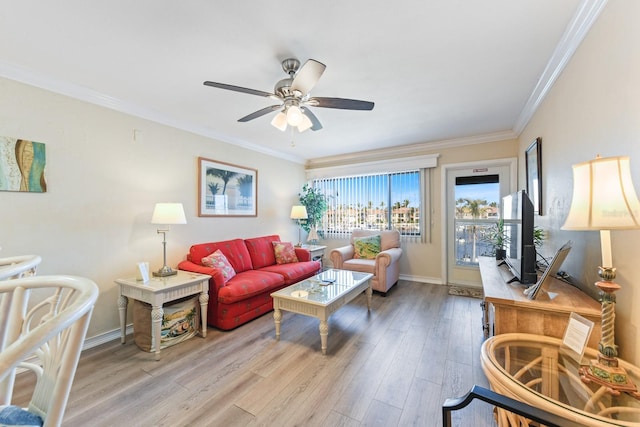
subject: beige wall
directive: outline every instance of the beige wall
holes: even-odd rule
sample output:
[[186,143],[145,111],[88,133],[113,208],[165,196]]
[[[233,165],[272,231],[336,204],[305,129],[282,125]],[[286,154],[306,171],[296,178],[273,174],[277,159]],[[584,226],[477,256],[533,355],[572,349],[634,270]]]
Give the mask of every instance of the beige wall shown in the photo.
[[[99,284],[100,294],[87,336],[91,337],[118,329],[117,290],[113,279],[133,276],[135,263],[144,260],[150,261],[152,270],[162,267],[162,236],[156,233],[157,226],[150,224],[154,203],[162,201],[183,202],[189,224],[173,226],[167,237],[167,263],[174,266],[183,258],[192,243],[276,233],[288,240],[297,239],[297,229],[288,217],[290,206],[297,201],[297,194],[304,180],[303,165],[278,159],[69,98],[8,80],[0,79],[0,135],[34,140],[46,144],[48,192],[43,194],[8,192],[0,192],[0,257],[37,253],[44,258],[38,274],[71,274],[89,277]],[[258,169],[258,218],[198,218],[197,213],[197,160],[199,156]],[[141,130],[142,141],[133,141],[133,129]]]
[[[546,255],[552,255],[559,245],[570,239],[576,242],[563,268],[578,278],[581,287],[596,298],[597,290],[593,284],[598,278],[597,271],[601,255],[598,232],[570,232],[560,230],[570,207],[572,187],[572,164],[590,160],[598,154],[606,156],[630,155],[634,185],[640,191],[640,43],[640,26],[636,23],[640,12],[640,2],[625,0],[610,0],[600,16],[520,138],[520,158],[522,162],[524,149],[537,137],[542,137],[543,163],[542,167],[544,215],[535,219],[536,223],[549,231],[550,240],[545,246]],[[640,244],[640,231],[613,231],[612,236],[613,259],[617,272],[617,281],[622,287],[617,296],[616,339],[620,349],[620,357],[640,365],[640,340],[638,336],[638,325],[640,321],[640,269],[638,265],[638,248]],[[524,182],[524,170],[520,167],[520,182]]]

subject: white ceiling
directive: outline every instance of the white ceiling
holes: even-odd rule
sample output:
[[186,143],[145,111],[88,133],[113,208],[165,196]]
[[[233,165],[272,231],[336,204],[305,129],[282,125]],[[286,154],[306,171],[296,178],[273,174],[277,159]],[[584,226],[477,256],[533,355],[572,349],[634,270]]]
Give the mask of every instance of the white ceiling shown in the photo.
[[[298,161],[369,150],[474,137],[513,137],[519,133],[557,74],[581,40],[606,0],[376,0],[332,0],[324,2],[187,0],[112,0],[103,2],[82,0],[40,1],[5,2],[0,19],[0,75],[224,141]],[[271,99],[203,86],[205,79],[271,92],[275,83],[286,76],[279,63],[288,57],[317,59],[328,67],[311,94],[318,96],[351,98],[376,102],[374,111],[354,111],[319,108],[312,109],[325,128],[317,132],[282,132],[269,125],[275,112],[244,124],[236,120],[273,103]]]

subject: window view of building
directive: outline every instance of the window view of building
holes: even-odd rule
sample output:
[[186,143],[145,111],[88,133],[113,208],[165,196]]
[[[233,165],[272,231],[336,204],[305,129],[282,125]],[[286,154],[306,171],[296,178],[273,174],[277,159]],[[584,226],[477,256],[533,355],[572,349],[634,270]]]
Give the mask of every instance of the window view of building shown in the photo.
[[313,186],[321,189],[327,197],[328,207],[323,223],[322,231],[329,234],[334,233],[350,233],[352,229],[360,228],[384,230],[385,229],[398,229],[403,235],[420,236],[420,208],[421,202],[420,175],[418,170],[407,172],[320,179],[313,181]]
[[488,237],[490,229],[494,227],[500,217],[500,197],[498,175],[463,177],[456,178],[455,195],[456,204],[455,225],[455,248],[456,266],[478,266],[478,256],[490,256],[495,255],[495,247]]

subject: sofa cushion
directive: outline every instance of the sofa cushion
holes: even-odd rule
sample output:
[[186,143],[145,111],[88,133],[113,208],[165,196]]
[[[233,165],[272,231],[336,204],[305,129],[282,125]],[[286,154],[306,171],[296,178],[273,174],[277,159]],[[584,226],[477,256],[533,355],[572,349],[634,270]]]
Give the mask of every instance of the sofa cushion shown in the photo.
[[218,296],[218,302],[225,304],[229,304],[244,300],[259,294],[276,290],[284,284],[284,276],[271,272],[260,270],[248,270],[238,274],[227,282],[226,286],[219,289]]
[[218,249],[213,253],[207,256],[202,258],[202,265],[207,267],[218,268],[222,273],[225,283],[237,274],[224,254]]
[[381,239],[380,235],[373,235],[375,236],[362,237],[353,239],[354,249],[354,258],[359,259],[375,259],[376,255],[381,251]]
[[276,261],[277,264],[285,264],[298,262],[295,249],[291,242],[280,242],[274,241],[272,242]]
[[269,236],[265,236],[247,239],[244,241],[248,252],[251,258],[251,261],[254,269],[259,269],[263,267],[276,264],[276,260],[272,243],[275,241],[279,242],[281,238],[277,235],[271,235]]
[[238,273],[253,269],[250,255],[243,239],[234,239],[225,241],[199,244],[191,246],[188,258],[191,262],[202,265],[202,259],[219,249],[223,253],[237,274]]
[[277,264],[264,267],[258,271],[266,271],[279,274],[284,277],[284,281],[287,286],[293,284],[317,274],[321,269],[321,265],[319,261],[306,261],[302,262],[285,264]]

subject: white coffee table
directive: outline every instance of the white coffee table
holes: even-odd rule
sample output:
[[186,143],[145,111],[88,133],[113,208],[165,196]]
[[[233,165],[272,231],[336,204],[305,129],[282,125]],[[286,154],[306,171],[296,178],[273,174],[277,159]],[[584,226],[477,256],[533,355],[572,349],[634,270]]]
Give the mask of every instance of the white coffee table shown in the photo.
[[[271,294],[274,304],[274,317],[276,333],[276,339],[280,340],[280,330],[282,315],[281,311],[284,310],[317,318],[320,320],[319,328],[322,353],[326,354],[328,334],[329,330],[327,321],[330,315],[366,290],[368,311],[371,309],[372,291],[370,280],[373,274],[334,269],[329,269],[317,275]],[[331,281],[325,285],[322,281]]]

